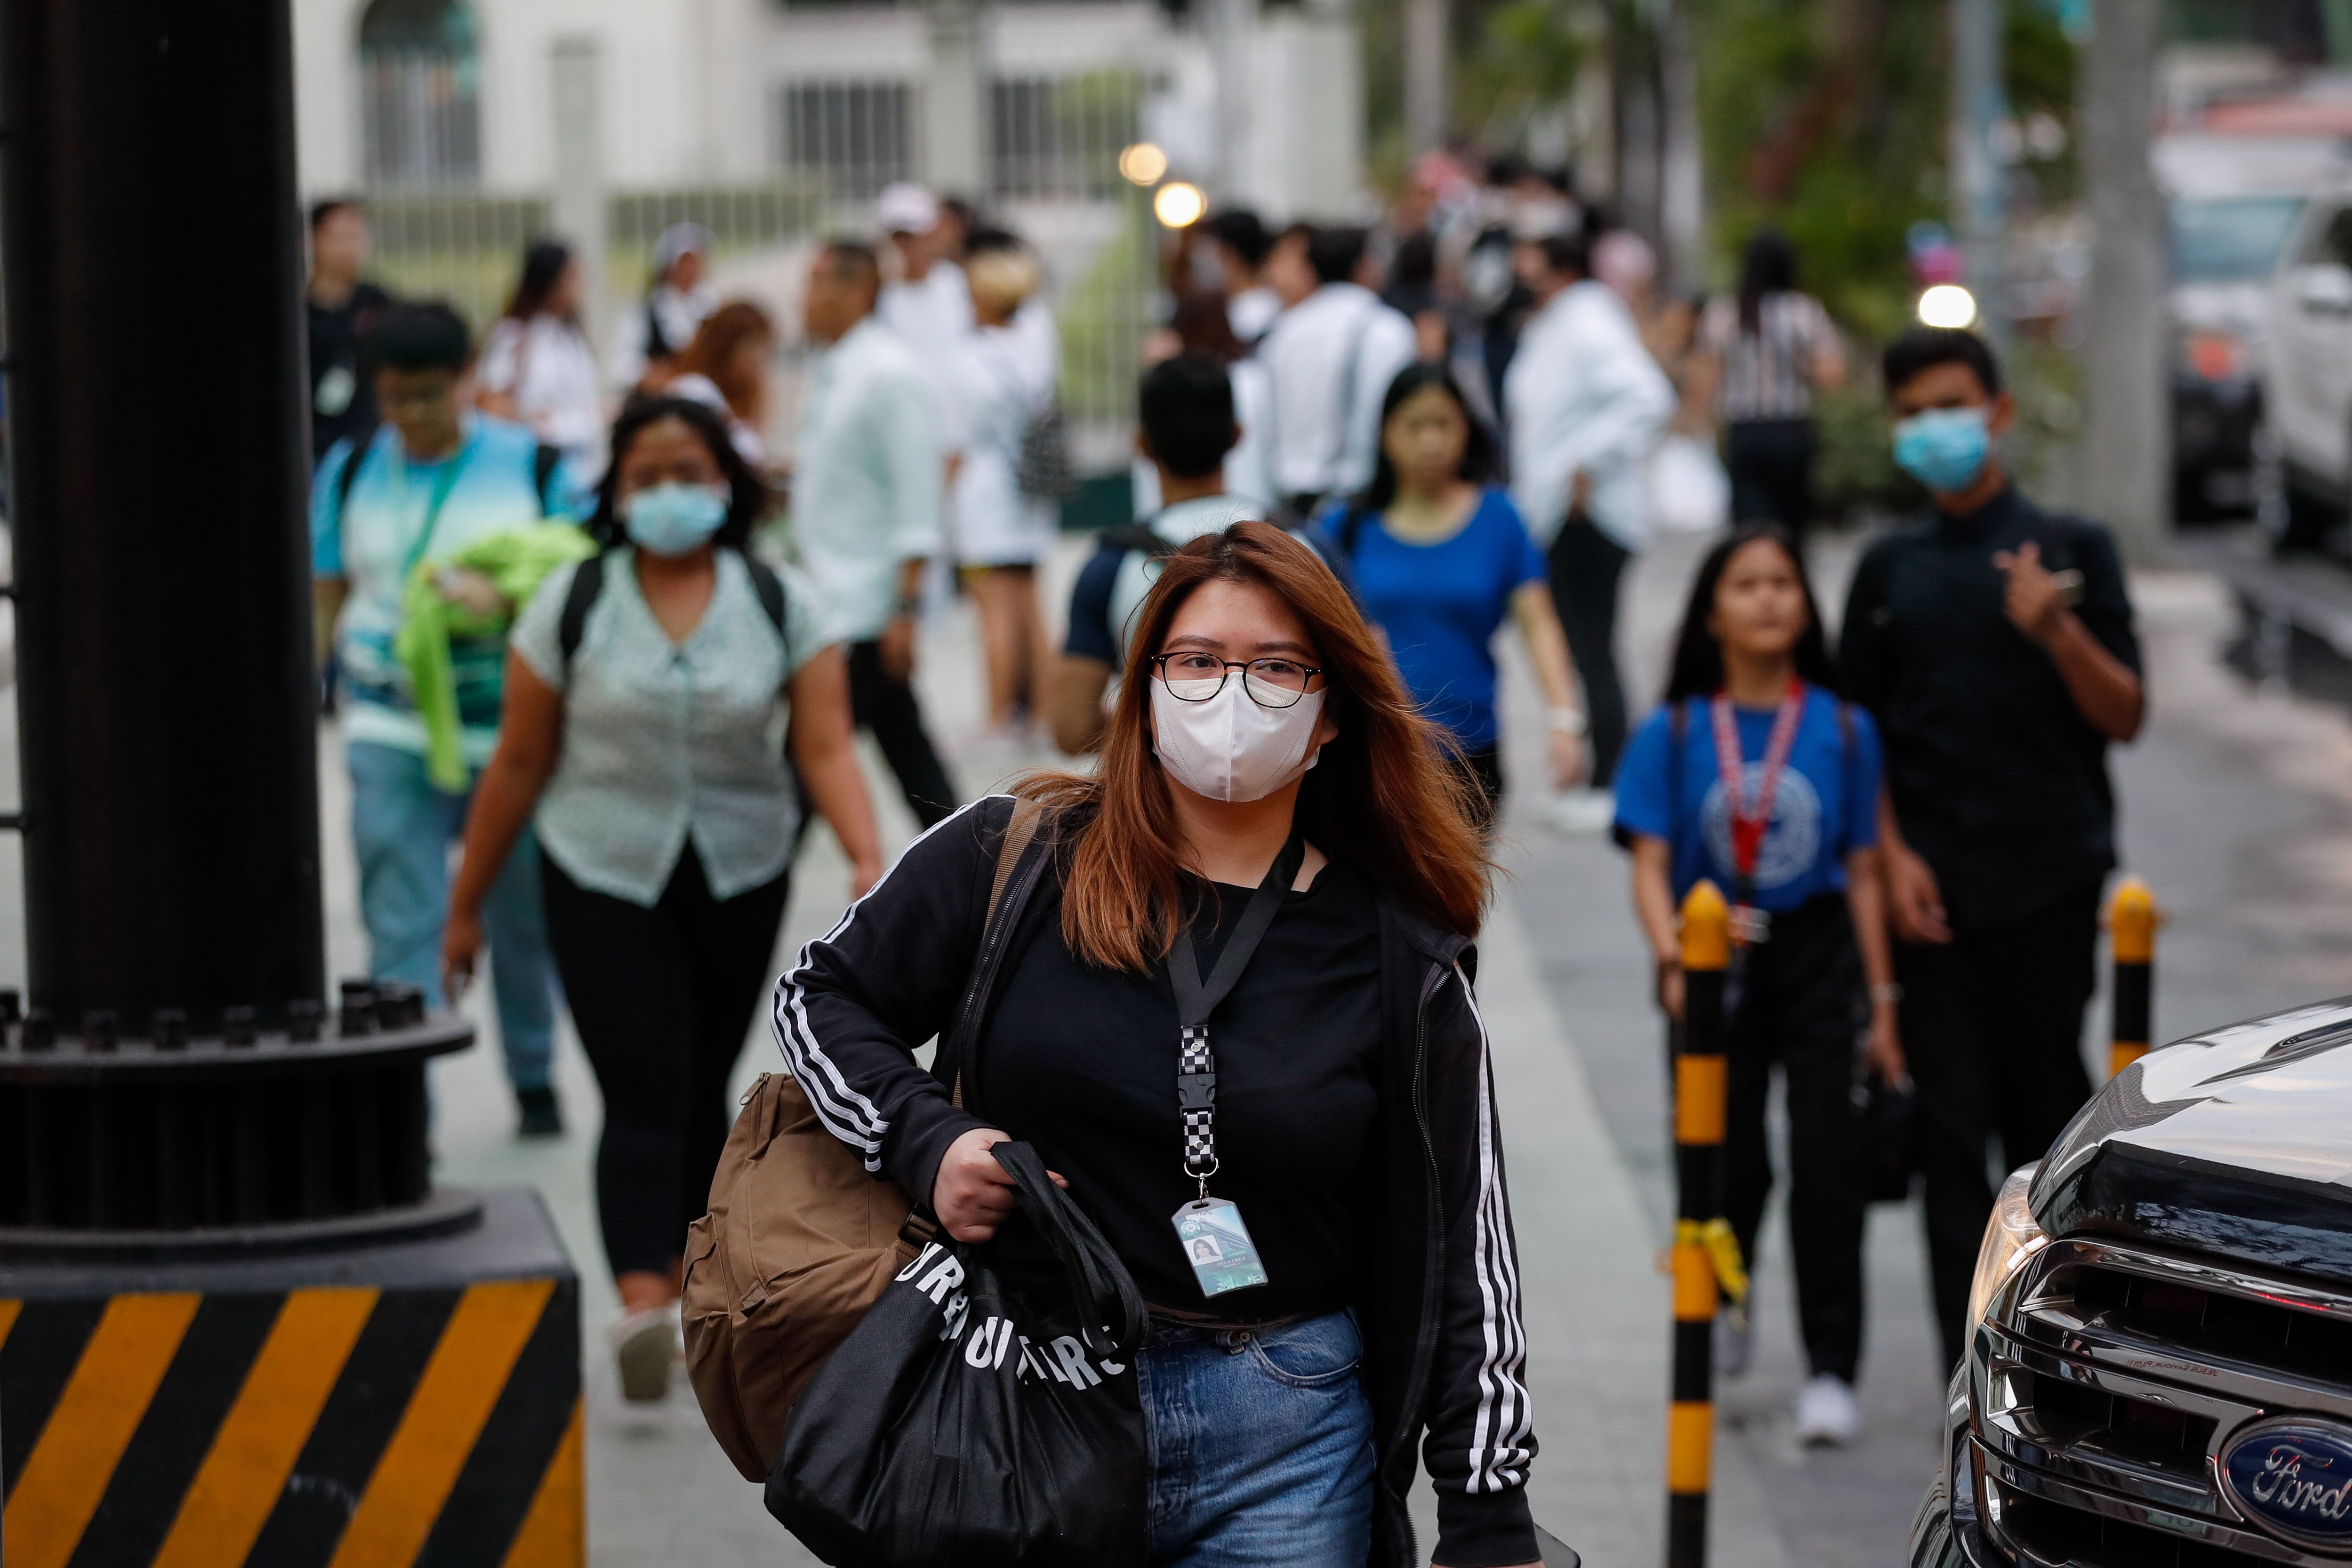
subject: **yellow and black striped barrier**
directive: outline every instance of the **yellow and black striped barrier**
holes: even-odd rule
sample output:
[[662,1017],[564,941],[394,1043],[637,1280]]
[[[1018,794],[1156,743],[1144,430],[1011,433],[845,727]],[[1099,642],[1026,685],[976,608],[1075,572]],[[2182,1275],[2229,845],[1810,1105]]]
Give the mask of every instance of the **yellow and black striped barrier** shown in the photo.
[[1680,920],[1685,1016],[1675,1061],[1675,1121],[1678,1205],[1672,1263],[1674,1330],[1671,1398],[1668,1415],[1666,1563],[1669,1568],[1697,1568],[1706,1562],[1708,1500],[1711,1483],[1713,1329],[1720,1296],[1745,1297],[1746,1282],[1737,1245],[1719,1209],[1720,1163],[1727,1122],[1727,1065],[1724,1050],[1726,983],[1731,954],[1729,909],[1715,884],[1702,879],[1684,900]]
[[9,1568],[230,1568],[247,1563],[304,1568],[405,1568],[420,1563],[487,1568],[579,1568],[585,1561],[577,1286],[568,1275],[434,1288],[329,1286],[275,1291],[165,1291],[0,1300],[0,1471],[5,1472],[0,1557]]
[[2152,984],[2156,931],[2163,918],[2147,883],[2137,876],[2125,878],[2116,887],[2106,913],[2113,963],[2109,1070],[2111,1077],[2148,1051],[2152,1038]]

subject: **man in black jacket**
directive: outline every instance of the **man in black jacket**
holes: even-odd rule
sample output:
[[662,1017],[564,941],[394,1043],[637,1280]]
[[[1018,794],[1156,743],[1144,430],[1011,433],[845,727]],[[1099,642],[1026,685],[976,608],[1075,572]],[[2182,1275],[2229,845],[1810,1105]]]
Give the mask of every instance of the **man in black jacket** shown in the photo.
[[1948,1366],[1960,1357],[1973,1265],[1993,1198],[1986,1163],[1989,1140],[2000,1137],[2002,1170],[2040,1158],[2090,1093],[2081,1049],[2084,1011],[2093,992],[2100,888],[2116,861],[2106,746],[2136,736],[2143,716],[2140,658],[2123,574],[2110,534],[2095,521],[2042,512],[2011,484],[1994,445],[2015,412],[1990,350],[1968,331],[1916,328],[1885,355],[1897,462],[1929,489],[1932,510],[1872,546],[1857,567],[1842,624],[1841,660],[1850,697],[1870,710],[1884,738],[1887,768],[1880,814],[1897,951],[1903,1040],[1917,1096],[1932,1288]]

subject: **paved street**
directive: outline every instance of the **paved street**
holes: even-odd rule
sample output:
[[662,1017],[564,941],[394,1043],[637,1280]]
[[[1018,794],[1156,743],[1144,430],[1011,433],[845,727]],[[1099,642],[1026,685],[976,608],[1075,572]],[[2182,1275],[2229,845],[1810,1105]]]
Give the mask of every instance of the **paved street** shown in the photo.
[[[1536,1470],[1538,1516],[1600,1568],[1636,1568],[1660,1554],[1666,1300],[1654,1262],[1670,1209],[1660,1035],[1646,999],[1647,964],[1631,922],[1622,857],[1602,839],[1562,840],[1530,821],[1531,792],[1519,792],[1508,820],[1504,857],[1512,873],[1484,944],[1482,1005],[1494,1037],[1523,1262],[1543,1458]],[[2138,581],[2156,700],[2148,735],[2119,761],[2127,855],[2173,915],[2158,956],[2158,1032],[2167,1036],[2346,989],[2352,942],[2352,727],[2336,707],[2252,693],[2212,657],[2231,625],[2223,597],[2207,578],[2163,573]],[[1728,1568],[1891,1563],[1930,1465],[1941,1375],[1933,1364],[1915,1214],[1890,1205],[1874,1211],[1870,1238],[1871,1326],[1863,1394],[1871,1436],[1851,1452],[1800,1451],[1789,1439],[1786,1409],[1801,1379],[1780,1232],[1767,1223],[1755,1369],[1723,1393],[1715,1562]],[[647,1410],[623,1405],[600,1344],[614,1306],[596,1238],[588,1178],[599,1108],[593,1079],[568,1034],[561,1044],[561,1085],[572,1131],[562,1141],[518,1144],[493,1048],[443,1060],[435,1074],[439,1180],[463,1185],[531,1184],[544,1193],[584,1278],[592,1560],[599,1565],[805,1563],[705,1434],[688,1393]],[[1628,669],[1654,679],[1696,545],[1670,540],[1642,563],[1629,586]],[[362,971],[338,742],[328,733],[320,746],[332,972]],[[927,690],[935,714],[971,714],[980,707],[968,613],[942,615],[927,634]],[[822,830],[800,866],[783,946],[794,947],[838,914],[846,872]],[[989,746],[951,720],[940,726],[967,789],[1048,759]],[[0,838],[0,984],[22,984],[16,847]],[[1510,693],[1520,740],[1541,737],[1522,672]],[[774,1061],[762,1026],[742,1060],[745,1078]],[[1825,577],[1842,579],[1852,549],[1834,541],[1822,552]],[[902,843],[913,824],[886,798],[890,834]]]

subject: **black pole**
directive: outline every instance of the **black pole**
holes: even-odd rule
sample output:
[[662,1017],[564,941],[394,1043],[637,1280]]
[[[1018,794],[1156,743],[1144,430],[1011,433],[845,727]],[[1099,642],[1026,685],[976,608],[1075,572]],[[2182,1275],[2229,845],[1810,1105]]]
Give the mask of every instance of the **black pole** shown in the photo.
[[294,1002],[320,1003],[324,976],[305,504],[308,479],[289,26],[283,0],[6,0],[0,4],[0,103],[5,103],[6,363],[30,999],[65,1030],[79,1030],[91,1011],[112,1012],[125,1036],[146,1034],[156,1008],[184,1009],[198,1033],[217,1030],[224,1007],[254,1006],[267,1026]]

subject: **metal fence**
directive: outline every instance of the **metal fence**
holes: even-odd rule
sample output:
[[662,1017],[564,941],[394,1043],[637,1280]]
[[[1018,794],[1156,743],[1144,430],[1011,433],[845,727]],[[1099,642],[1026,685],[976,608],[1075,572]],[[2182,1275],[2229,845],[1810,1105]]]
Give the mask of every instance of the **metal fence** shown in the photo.
[[362,61],[362,142],[365,174],[372,188],[427,190],[467,187],[478,179],[480,156],[479,117],[473,61],[446,52],[401,48],[363,51]]
[[912,168],[912,89],[903,79],[846,80],[823,79],[784,83],[774,95],[778,164],[789,177],[810,182],[845,196],[869,197],[892,182],[908,178]]

